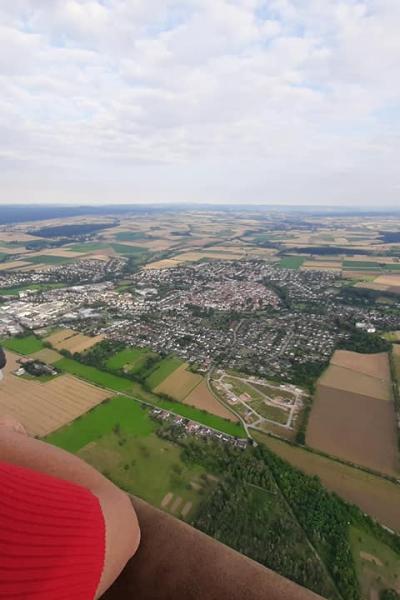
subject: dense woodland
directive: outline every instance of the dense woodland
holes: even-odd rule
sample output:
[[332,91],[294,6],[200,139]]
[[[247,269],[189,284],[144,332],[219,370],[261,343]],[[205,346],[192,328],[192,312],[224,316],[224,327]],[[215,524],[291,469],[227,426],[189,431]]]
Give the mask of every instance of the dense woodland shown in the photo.
[[39,237],[48,238],[67,236],[73,236],[71,237],[97,233],[102,230],[116,226],[116,223],[103,223],[81,224],[69,224],[57,226],[45,227],[30,231],[31,234]]
[[400,553],[400,538],[390,533],[366,516],[356,507],[348,504],[324,488],[317,477],[307,476],[284,461],[262,446],[243,451],[215,443],[206,444],[191,440],[183,445],[183,460],[201,464],[218,477],[214,491],[204,500],[194,523],[198,528],[272,569],[328,598],[337,599],[356,600],[361,597],[350,545],[349,531],[351,523],[366,530]]

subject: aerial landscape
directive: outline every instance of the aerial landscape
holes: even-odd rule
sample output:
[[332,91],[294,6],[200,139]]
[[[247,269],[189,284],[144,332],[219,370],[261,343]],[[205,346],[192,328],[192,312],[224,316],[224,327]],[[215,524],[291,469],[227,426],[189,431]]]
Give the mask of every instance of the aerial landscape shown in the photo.
[[[15,416],[31,434],[81,456],[125,490],[186,521],[280,573],[328,598],[369,598],[372,590],[397,589],[400,584],[400,405],[400,237],[398,212],[348,214],[338,211],[326,215],[299,209],[202,207],[190,209],[173,206],[146,210],[130,207],[106,214],[43,219],[31,209],[31,220],[0,224],[0,336],[8,357],[6,376],[0,388],[0,414]],[[240,524],[241,518],[252,524],[246,531]],[[284,527],[293,543],[279,533]]]
[[0,598],[20,600],[267,600],[400,600],[400,0],[18,0],[0,5]]

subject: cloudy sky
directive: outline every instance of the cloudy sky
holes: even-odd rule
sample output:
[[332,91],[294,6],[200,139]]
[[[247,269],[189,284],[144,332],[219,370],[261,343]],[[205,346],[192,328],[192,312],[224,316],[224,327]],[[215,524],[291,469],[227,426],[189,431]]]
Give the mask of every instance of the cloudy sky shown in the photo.
[[201,202],[392,206],[400,203],[400,0],[4,0],[0,5],[0,202]]

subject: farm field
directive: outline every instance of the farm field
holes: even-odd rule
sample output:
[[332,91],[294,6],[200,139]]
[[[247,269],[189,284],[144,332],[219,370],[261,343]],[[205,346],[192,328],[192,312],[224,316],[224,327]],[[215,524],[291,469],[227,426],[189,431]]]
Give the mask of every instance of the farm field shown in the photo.
[[328,369],[321,377],[319,381],[319,386],[330,387],[347,392],[364,395],[383,400],[389,400],[390,396],[390,385],[388,380],[376,377],[344,367],[338,366],[332,363]]
[[162,399],[151,393],[146,391],[137,383],[129,380],[80,363],[71,359],[64,358],[54,364],[56,367],[71,374],[103,387],[119,392],[135,395],[138,399],[153,405],[176,413],[186,418],[197,421],[205,425],[238,437],[247,437],[242,427],[238,424],[230,422],[218,416],[210,414],[196,408],[177,402]]
[[173,356],[169,356],[159,362],[151,372],[146,379],[146,382],[153,391],[157,387],[170,375],[179,367],[183,364],[182,360],[178,358]]
[[52,364],[62,359],[62,355],[57,352],[56,351],[49,348],[43,348],[43,349],[36,352],[31,355],[31,358],[35,359],[40,360],[47,364]]
[[399,589],[400,579],[400,566],[399,555],[395,553],[392,549],[375,537],[361,529],[351,526],[350,533],[352,552],[358,578],[360,582],[362,595],[363,600],[369,600],[373,597],[373,593],[377,594],[381,592],[385,589]]
[[387,354],[385,353],[367,354],[361,354],[344,350],[336,350],[331,360],[331,364],[349,369],[380,379],[390,380],[390,369]]
[[179,263],[172,259],[163,259],[158,261],[157,261],[146,264],[144,268],[145,270],[169,268],[178,266]]
[[[306,434],[306,441],[309,446],[346,460],[392,476],[398,476],[399,466],[396,435],[396,422],[394,404],[392,400],[389,363],[387,354],[364,355],[342,351],[336,352],[328,369],[319,380]],[[339,366],[335,363],[348,365],[347,367]]]
[[46,441],[71,452],[75,453],[88,444],[100,438],[104,435],[112,432],[117,425],[123,434],[131,434],[141,436],[148,435],[156,430],[157,424],[150,418],[146,409],[132,399],[122,396],[117,396],[110,399],[97,406],[92,410],[68,425],[47,436]]
[[32,264],[49,265],[55,265],[68,264],[74,262],[75,258],[71,257],[70,259],[63,256],[52,255],[42,254],[37,255],[29,255],[24,258]]
[[305,449],[254,431],[253,436],[258,442],[266,445],[279,456],[307,474],[318,476],[323,484],[330,490],[336,493],[348,502],[358,505],[361,509],[381,523],[394,530],[400,532],[400,485],[391,482],[383,478],[317,454]]
[[302,256],[285,256],[279,261],[278,265],[283,268],[292,269],[298,269],[302,266],[304,262],[306,257]]
[[5,348],[23,355],[28,355],[36,352],[44,348],[43,343],[40,339],[33,335],[29,335],[22,337],[15,337],[6,339],[1,342],[4,347]]
[[75,335],[76,333],[74,330],[66,328],[60,328],[62,329],[57,329],[50,334],[50,335],[45,338],[45,341],[49,343],[54,347],[61,342]]
[[126,348],[113,356],[106,361],[106,366],[111,369],[123,369],[127,372],[132,373],[137,373],[142,369],[149,357],[156,356],[156,354],[146,349],[140,348]]
[[45,383],[29,380],[13,375],[12,371],[18,367],[17,360],[18,356],[10,352],[8,356],[8,362],[5,368],[6,376],[0,389],[0,416],[11,415],[20,421],[31,435],[44,436],[75,419],[110,396],[110,392],[98,388],[68,375],[62,375]]
[[188,365],[184,363],[177,368],[156,387],[154,388],[154,392],[158,394],[164,394],[178,401],[183,401],[200,383],[203,379],[201,375],[193,373],[188,369]]
[[31,263],[28,262],[23,260],[16,261],[14,260],[15,261],[10,261],[3,263],[0,264],[0,271],[11,270],[16,269],[21,267],[30,266]]
[[45,339],[57,350],[67,350],[73,354],[83,352],[89,349],[104,339],[104,336],[98,335],[99,336],[90,337],[79,333],[70,329],[65,329],[54,333]]
[[195,464],[189,466],[181,461],[179,447],[168,441],[160,439],[154,432],[159,425],[150,418],[147,411],[132,399],[119,396],[105,402],[72,423],[48,436],[46,441],[76,454],[101,471],[119,486],[153,504],[166,510],[179,517],[190,518],[200,500],[200,492],[206,485],[200,476],[205,470]]
[[60,361],[56,362],[54,366],[73,375],[80,377],[98,385],[120,392],[131,392],[132,388],[132,382],[127,379],[100,370],[94,367],[88,366],[67,358],[62,358]]
[[178,517],[190,520],[204,495],[200,495],[210,484],[205,483],[201,476],[206,473],[202,467],[195,465],[188,465],[180,459],[181,449],[169,441],[161,439],[155,434],[145,436],[118,434],[112,432],[99,440],[90,443],[79,451],[78,455],[90,464],[99,469],[117,485],[128,492],[136,495],[148,502]]
[[84,244],[74,244],[66,248],[67,251],[82,253],[87,253],[105,249],[110,247],[110,245],[105,243],[96,243],[94,242],[90,243],[91,242]]
[[222,405],[214,396],[209,390],[205,381],[203,380],[183,401],[184,403],[202,410],[204,410],[210,413],[235,422],[238,421],[237,417]]

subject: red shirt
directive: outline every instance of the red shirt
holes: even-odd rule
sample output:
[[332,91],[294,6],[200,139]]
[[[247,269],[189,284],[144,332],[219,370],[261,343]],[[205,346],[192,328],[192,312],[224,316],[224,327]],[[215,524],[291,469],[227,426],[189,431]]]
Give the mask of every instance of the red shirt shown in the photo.
[[88,490],[78,485],[28,469],[0,462],[0,600],[92,600],[95,595],[103,569],[105,548],[105,523],[98,499]]

